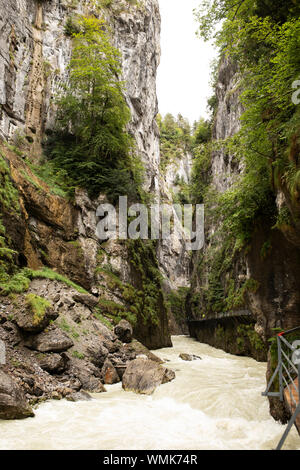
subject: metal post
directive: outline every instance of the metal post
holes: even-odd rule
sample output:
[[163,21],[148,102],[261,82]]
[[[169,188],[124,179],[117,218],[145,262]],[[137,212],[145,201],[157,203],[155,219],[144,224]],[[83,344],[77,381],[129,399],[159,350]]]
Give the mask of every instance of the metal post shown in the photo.
[[279,387],[280,401],[283,401],[283,381],[282,368],[283,370],[282,363],[282,359],[281,344],[281,340],[279,336],[277,336],[278,355],[279,374]]
[[277,450],[281,450],[290,431],[295,422],[297,417],[300,412],[300,404],[298,404],[297,408],[288,424],[288,425],[276,449]]

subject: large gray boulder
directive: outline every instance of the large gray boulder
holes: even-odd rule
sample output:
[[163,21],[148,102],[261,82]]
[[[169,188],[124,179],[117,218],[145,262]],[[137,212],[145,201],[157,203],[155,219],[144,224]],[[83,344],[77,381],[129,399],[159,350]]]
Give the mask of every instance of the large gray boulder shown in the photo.
[[73,295],[73,299],[75,302],[80,303],[92,309],[98,305],[99,299],[96,297],[92,295],[88,294],[77,293]]
[[86,350],[87,355],[91,362],[97,367],[102,368],[107,357],[109,353],[108,349],[104,346],[102,339],[100,337],[95,337],[89,340]]
[[10,376],[0,369],[0,419],[23,419],[29,417],[33,417],[34,415],[33,411],[28,403],[22,390],[19,386]]
[[152,394],[159,385],[169,382],[175,378],[175,372],[172,371],[151,360],[142,358],[138,358],[131,362],[130,362],[122,378],[122,386],[125,391],[131,391],[136,393],[149,395]]
[[14,320],[18,327],[23,330],[28,332],[37,333],[42,331],[49,325],[50,321],[54,320],[58,317],[58,313],[54,311],[52,304],[47,300],[41,297],[37,296],[33,294],[28,294],[19,304],[17,309],[15,309],[14,316]]
[[65,355],[61,355],[56,353],[53,353],[45,355],[39,360],[39,364],[42,369],[50,373],[60,373],[64,371],[66,367],[67,362],[67,358]]
[[101,374],[100,370],[94,365],[90,362],[85,360],[74,358],[70,358],[67,371],[69,376],[75,378],[79,380],[83,391],[88,392],[101,393],[106,391],[104,386],[100,378]]
[[128,357],[133,356],[130,358],[134,359],[141,355],[143,355],[154,362],[163,363],[164,361],[154,354],[140,342],[134,339],[131,343],[126,344],[122,347]]
[[51,326],[46,330],[38,335],[32,336],[25,341],[25,344],[28,348],[42,352],[57,352],[57,353],[66,351],[75,344],[73,342],[65,332],[55,326]]

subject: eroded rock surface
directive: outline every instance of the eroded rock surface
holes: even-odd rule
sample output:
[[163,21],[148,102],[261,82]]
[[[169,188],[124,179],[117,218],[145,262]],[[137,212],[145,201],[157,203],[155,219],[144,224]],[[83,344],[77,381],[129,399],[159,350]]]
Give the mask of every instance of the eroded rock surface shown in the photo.
[[26,399],[22,389],[10,376],[0,369],[0,419],[20,419],[35,416],[31,408]]
[[31,349],[41,352],[62,352],[66,351],[71,348],[74,344],[72,340],[68,336],[68,335],[59,328],[52,326],[48,330],[41,333],[35,336],[29,338],[25,341],[25,345]]

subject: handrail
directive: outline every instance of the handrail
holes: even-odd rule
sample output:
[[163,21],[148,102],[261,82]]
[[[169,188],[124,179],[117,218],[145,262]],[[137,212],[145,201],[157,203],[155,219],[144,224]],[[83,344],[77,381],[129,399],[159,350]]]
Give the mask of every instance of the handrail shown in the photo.
[[[300,412],[300,359],[295,362],[289,357],[289,353],[293,353],[296,351],[296,347],[287,340],[285,336],[298,330],[299,330],[299,341],[300,339],[300,327],[297,327],[278,334],[277,337],[278,364],[267,386],[266,391],[262,393],[263,396],[276,397],[283,401],[284,399],[284,390],[288,390],[291,401],[294,404],[295,410],[281,439],[276,449],[277,450],[281,450],[286,439],[292,427],[296,422],[297,417]],[[271,387],[278,375],[279,382],[279,392],[270,392]],[[298,404],[296,401],[292,390],[291,385],[294,389],[298,398]],[[298,387],[295,382],[298,377]],[[284,347],[288,348],[288,352],[284,350]]]

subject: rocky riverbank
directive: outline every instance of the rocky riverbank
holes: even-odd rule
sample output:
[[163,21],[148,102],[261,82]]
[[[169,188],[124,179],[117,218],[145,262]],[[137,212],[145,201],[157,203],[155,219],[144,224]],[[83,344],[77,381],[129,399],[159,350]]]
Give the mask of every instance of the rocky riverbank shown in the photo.
[[[140,376],[140,360],[144,370],[165,370],[159,365],[162,361],[139,342],[133,339],[133,331],[131,325],[123,319],[114,329],[106,327],[97,317],[97,313],[93,310],[98,300],[92,295],[78,293],[75,289],[67,288],[59,282],[46,280],[34,280],[26,296],[15,296],[13,300],[1,298],[0,321],[0,338],[6,346],[6,364],[0,368],[0,419],[15,419],[33,416],[32,406],[48,399],[56,399],[67,398],[71,400],[88,399],[86,392],[105,393],[105,385],[119,383],[125,373],[127,377],[129,365],[134,363],[134,372],[130,374],[132,380]],[[37,298],[35,292],[48,291],[47,304],[43,313],[38,315],[27,300]],[[152,391],[162,382],[149,375],[148,384]],[[175,377],[171,375],[164,377],[164,382]],[[137,385],[136,392],[141,391]]]

